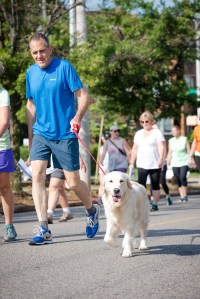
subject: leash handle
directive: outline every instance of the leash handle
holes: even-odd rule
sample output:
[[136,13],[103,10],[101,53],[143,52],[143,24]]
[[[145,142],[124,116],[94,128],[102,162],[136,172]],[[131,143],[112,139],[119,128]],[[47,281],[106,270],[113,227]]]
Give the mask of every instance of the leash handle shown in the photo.
[[75,131],[78,135],[80,128],[78,124],[73,124],[73,131],[75,134]]
[[[104,171],[100,165],[93,156],[89,150],[84,142],[80,137],[77,132],[77,130],[72,131],[74,132],[78,139],[82,144],[92,158],[98,166],[100,170],[101,170],[104,175],[106,175],[105,171]],[[74,125],[74,127],[77,126],[78,128],[78,133],[79,131],[79,127],[78,125]]]

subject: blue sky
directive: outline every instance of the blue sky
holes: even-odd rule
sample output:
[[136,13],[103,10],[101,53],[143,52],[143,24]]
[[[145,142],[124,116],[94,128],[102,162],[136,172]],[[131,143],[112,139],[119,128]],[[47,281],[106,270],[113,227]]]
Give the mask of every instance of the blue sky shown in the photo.
[[[86,0],[86,5],[89,10],[98,10],[99,6],[100,5],[102,4],[102,0]],[[171,0],[167,0],[165,1],[167,6],[169,6],[174,2]],[[158,0],[154,0],[155,4],[155,5],[161,2]]]

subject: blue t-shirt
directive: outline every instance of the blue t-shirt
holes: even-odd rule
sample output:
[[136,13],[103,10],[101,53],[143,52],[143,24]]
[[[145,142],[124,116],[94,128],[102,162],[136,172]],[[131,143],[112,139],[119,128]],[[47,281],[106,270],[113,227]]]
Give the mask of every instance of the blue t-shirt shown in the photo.
[[39,134],[50,140],[61,140],[71,138],[76,138],[75,134],[70,131],[70,121],[75,115],[76,111],[74,95],[75,91],[83,87],[82,83],[74,68],[69,61],[56,58],[53,58],[50,64],[45,68],[40,68],[37,64],[33,64],[27,71],[26,76],[26,98],[33,99],[36,109],[36,121],[33,127],[34,134]]

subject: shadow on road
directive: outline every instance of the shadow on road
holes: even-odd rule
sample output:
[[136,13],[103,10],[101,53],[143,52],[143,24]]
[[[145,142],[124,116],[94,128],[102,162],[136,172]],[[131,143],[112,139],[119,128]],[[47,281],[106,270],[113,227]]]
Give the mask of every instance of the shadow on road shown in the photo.
[[199,234],[199,238],[200,236],[200,230],[196,230],[182,229],[165,229],[161,230],[148,230],[147,235],[148,237],[152,237],[167,236],[184,235],[190,235]]
[[[188,256],[199,255],[200,253],[200,245],[194,244],[185,244],[173,245],[169,244],[171,245],[164,245],[152,247],[148,248],[150,249],[145,253],[148,253],[150,255],[166,254],[182,256]],[[197,237],[200,238],[200,236]]]

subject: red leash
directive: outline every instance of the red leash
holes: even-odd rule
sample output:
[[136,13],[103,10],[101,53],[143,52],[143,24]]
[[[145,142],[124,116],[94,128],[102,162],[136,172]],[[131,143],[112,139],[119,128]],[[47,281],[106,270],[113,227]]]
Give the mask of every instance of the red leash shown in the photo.
[[92,158],[98,166],[101,171],[102,171],[105,176],[106,174],[105,172],[100,165],[93,156],[89,150],[84,142],[80,137],[78,134],[79,130],[79,126],[78,125],[74,125],[74,129],[73,131],[77,137],[78,139],[82,144]]

